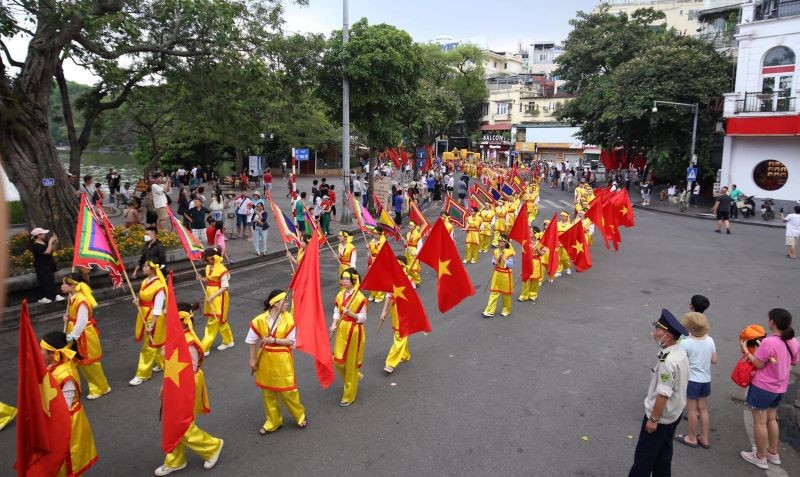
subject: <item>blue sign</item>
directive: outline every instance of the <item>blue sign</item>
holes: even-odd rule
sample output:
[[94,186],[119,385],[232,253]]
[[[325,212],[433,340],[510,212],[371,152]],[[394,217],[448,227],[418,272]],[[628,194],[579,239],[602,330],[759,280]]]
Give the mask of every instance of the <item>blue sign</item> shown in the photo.
[[687,169],[687,181],[697,181],[697,174],[698,170],[697,167],[690,167],[688,168]]
[[426,149],[422,147],[418,147],[416,151],[416,157],[418,160],[422,160],[427,159],[427,151]]
[[295,150],[295,159],[298,161],[308,161],[309,159],[309,149],[305,148],[299,149],[301,148],[299,148]]
[[54,178],[43,178],[42,181],[42,185],[45,187],[53,187],[55,183],[55,182]]
[[427,163],[427,159],[418,159],[418,163],[417,168],[419,169],[423,169],[425,168]]

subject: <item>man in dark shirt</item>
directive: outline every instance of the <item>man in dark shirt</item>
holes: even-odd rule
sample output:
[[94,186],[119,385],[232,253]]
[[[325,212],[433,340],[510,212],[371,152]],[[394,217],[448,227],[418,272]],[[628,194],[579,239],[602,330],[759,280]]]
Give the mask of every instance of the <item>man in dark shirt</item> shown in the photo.
[[732,203],[732,199],[728,194],[728,188],[723,186],[718,197],[717,195],[716,201],[711,210],[712,213],[716,213],[716,217],[717,219],[715,233],[721,233],[721,228],[724,222],[727,234],[731,234],[730,227],[730,208]]
[[165,265],[166,263],[166,251],[163,245],[157,237],[157,228],[154,226],[148,226],[145,230],[144,240],[145,244],[143,248],[142,254],[132,275],[132,278],[136,278],[137,274],[142,268],[147,261],[151,261],[160,264],[162,272],[166,273]]
[[210,211],[202,205],[202,201],[199,199],[194,199],[194,206],[186,211],[184,215],[189,222],[192,233],[197,239],[199,243],[203,243],[205,233],[206,219],[210,213]]
[[402,194],[402,190],[396,191],[394,196],[393,203],[395,214],[395,221],[398,228],[402,223],[402,209],[404,201]]

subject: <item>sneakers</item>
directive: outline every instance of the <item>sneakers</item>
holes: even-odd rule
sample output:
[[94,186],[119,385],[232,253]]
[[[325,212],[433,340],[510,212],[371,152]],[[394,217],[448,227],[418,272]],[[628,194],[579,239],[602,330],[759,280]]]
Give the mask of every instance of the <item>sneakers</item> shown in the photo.
[[170,474],[170,473],[184,469],[188,465],[185,463],[178,467],[170,467],[163,465],[157,468],[154,473],[155,476],[165,476]]
[[134,378],[129,381],[129,385],[133,386],[137,386],[143,383],[145,381],[143,380],[137,376],[134,377]]
[[486,312],[482,312],[482,316],[486,318],[490,318],[494,316],[493,314],[490,314]]
[[[556,273],[555,273],[554,277],[557,278],[562,276],[563,275],[559,272],[558,272]],[[552,280],[551,281],[552,283]]]
[[208,460],[204,461],[203,465],[204,469],[209,470],[213,468],[216,464],[219,458],[222,449],[224,444],[224,440],[220,439],[220,444],[218,450]]
[[368,300],[369,302],[373,302],[375,301],[374,297],[369,297]]
[[385,366],[383,370],[388,374],[389,374],[393,373],[394,369],[393,367],[389,366]]
[[162,370],[164,369],[157,365],[156,365],[152,368],[152,372],[158,373],[159,372],[164,371]]
[[465,258],[462,262],[462,263],[466,264],[468,262]]
[[566,269],[566,274],[569,275],[571,275],[571,269],[569,268]]
[[337,404],[341,407],[346,407],[352,404],[352,402],[341,401]]
[[210,351],[206,351],[205,353],[204,351],[204,357],[208,357],[210,355]]
[[111,392],[111,387],[109,387],[104,393],[100,394],[90,394],[86,396],[86,399],[90,400],[94,400],[106,395]]
[[742,451],[740,454],[743,459],[761,469],[767,470],[769,467],[767,463],[767,458],[757,458],[757,451],[746,452],[748,451]]
[[46,304],[48,304],[52,302],[53,301],[45,297],[44,297],[37,301],[37,303]]
[[731,233],[730,229],[726,229],[726,234],[731,234]]
[[780,454],[773,454],[769,451],[767,449],[766,454],[766,460],[775,465],[781,465],[781,461],[779,455]]
[[56,295],[55,297],[55,301],[58,302],[64,301],[65,299],[65,297],[61,295]]
[[506,317],[510,316],[510,313],[505,312],[501,312],[501,315],[502,317]]
[[235,343],[233,342],[229,343],[231,344],[226,344],[224,343],[220,345],[216,348],[219,351],[223,351],[227,349],[231,348],[235,346]]

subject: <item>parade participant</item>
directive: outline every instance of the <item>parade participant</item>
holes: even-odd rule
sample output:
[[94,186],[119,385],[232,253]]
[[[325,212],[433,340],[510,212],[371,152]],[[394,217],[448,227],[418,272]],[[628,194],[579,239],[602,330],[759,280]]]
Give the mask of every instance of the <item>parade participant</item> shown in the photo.
[[[223,439],[215,438],[197,426],[195,417],[178,444],[173,451],[167,454],[163,464],[155,470],[154,475],[159,476],[165,476],[173,472],[184,469],[187,465],[185,450],[186,446],[204,459],[203,467],[207,470],[211,469],[216,465],[224,443]],[[194,306],[187,303],[178,303],[177,306],[192,363],[195,382],[195,396],[194,415],[210,413],[210,403],[206,384],[202,368],[204,355],[203,346],[196,334],[193,327],[193,309],[199,305]]]
[[282,426],[283,420],[278,402],[282,401],[293,417],[300,428],[305,428],[307,424],[305,413],[297,387],[292,353],[295,343],[296,330],[292,313],[288,311],[289,305],[286,292],[279,290],[273,290],[263,304],[265,311],[252,319],[245,342],[250,345],[249,366],[255,377],[255,385],[261,389],[266,419],[258,432],[261,437],[277,430]]
[[535,303],[538,297],[539,290],[543,279],[543,269],[542,258],[545,254],[545,249],[539,240],[541,234],[538,228],[533,227],[531,234],[531,252],[532,268],[533,272],[529,279],[523,282],[521,292],[518,301],[522,302],[527,301],[531,301]]
[[299,240],[295,242],[297,246],[297,255],[296,259],[288,250],[286,253],[287,258],[292,262],[295,267],[298,267],[303,257],[309,241],[311,239],[311,235],[307,234],[303,234],[299,236]]
[[230,271],[222,264],[223,259],[216,248],[206,248],[203,255],[206,264],[205,277],[197,275],[197,280],[206,283],[204,309],[204,315],[208,318],[202,343],[206,357],[218,334],[222,336],[222,343],[216,349],[220,351],[234,347],[234,340],[232,331],[228,322],[229,300],[229,285]]
[[362,376],[359,370],[362,367],[366,337],[364,324],[367,318],[367,300],[359,289],[359,275],[355,269],[351,268],[344,271],[340,277],[344,289],[337,294],[333,314],[333,323],[330,328],[330,334],[336,333],[333,352],[333,358],[336,368],[344,383],[343,392],[339,405],[343,407],[349,406],[356,399],[359,383]]
[[449,216],[446,212],[442,211],[441,213],[440,211],[440,217],[442,220],[448,233],[453,241],[454,239],[454,227],[451,221]]
[[[559,267],[555,277],[559,277],[564,270],[567,275],[571,275],[571,269],[572,263],[567,252],[563,246],[558,246],[559,251],[558,255],[559,263]],[[559,220],[557,223],[557,230],[560,235],[569,229],[572,225],[570,218],[570,213],[563,211],[559,215]]]
[[80,476],[90,469],[97,461],[98,457],[93,432],[85,412],[81,404],[80,399],[82,393],[79,378],[74,361],[82,358],[72,347],[68,341],[68,337],[64,332],[54,331],[45,335],[40,342],[42,357],[48,373],[52,376],[60,388],[70,414],[71,425],[70,434],[70,449],[65,462],[57,476]]
[[480,231],[480,243],[479,252],[487,252],[491,244],[492,230],[492,221],[494,218],[494,211],[488,202],[485,202],[480,213],[481,220]]
[[525,190],[523,196],[523,200],[526,204],[527,211],[528,215],[528,223],[530,224],[535,221],[536,217],[538,213],[539,201],[538,188],[534,185],[529,185]]
[[77,351],[80,356],[76,358],[77,367],[81,372],[88,383],[89,393],[85,398],[92,400],[108,394],[111,390],[100,362],[103,355],[99,334],[93,314],[93,310],[97,304],[91,289],[83,280],[80,274],[74,272],[64,277],[61,286],[62,293],[69,294],[68,312],[63,316],[66,323],[66,338],[69,342],[77,341]]
[[[386,243],[386,239],[384,235],[384,230],[379,224],[373,231],[375,236],[368,245],[370,256],[368,260],[368,268],[371,267],[379,252],[382,246]],[[385,292],[377,291],[370,291],[369,296],[369,301],[379,303],[383,301],[385,297]]]
[[406,235],[405,239],[406,243],[405,255],[407,263],[411,264],[408,271],[410,280],[415,287],[421,283],[421,263],[416,258],[418,252],[422,244],[422,239],[421,234],[417,225],[413,220],[409,220],[409,231]]
[[511,296],[514,287],[512,271],[514,260],[515,252],[506,235],[501,235],[498,242],[498,246],[493,255],[492,264],[495,268],[491,278],[490,293],[489,299],[486,307],[482,314],[485,318],[494,316],[498,300],[502,294],[502,306],[501,315],[505,317],[511,315],[512,307]]
[[165,341],[165,330],[164,313],[166,309],[166,282],[157,263],[148,261],[143,268],[145,278],[141,283],[139,297],[133,301],[138,307],[135,329],[135,339],[142,342],[136,374],[128,383],[132,386],[137,386],[150,379],[154,371],[162,371],[164,364],[164,356],[159,352]]
[[1,402],[0,403],[0,431],[13,421],[17,414],[17,409],[14,407]]
[[586,218],[586,212],[587,208],[578,212],[575,220],[576,223],[581,222],[586,237],[587,243],[590,247],[593,243],[593,234],[595,230],[595,227],[593,223],[590,219]]
[[[392,374],[399,363],[410,360],[410,352],[408,346],[408,337],[400,337],[399,330],[399,317],[394,295],[388,292],[386,301],[380,315],[381,323],[386,319],[387,314],[391,314],[392,327],[393,331],[393,343],[386,358],[384,370],[387,374]],[[410,279],[408,271],[408,264],[405,256],[399,255],[396,258]]]
[[506,218],[508,211],[504,199],[498,199],[497,204],[494,210],[495,215],[493,224],[494,236],[492,244],[493,247],[498,247],[498,243],[501,235],[506,235],[508,228]]
[[678,344],[678,337],[689,334],[684,326],[667,309],[662,309],[660,319],[652,324],[655,328],[652,335],[659,347],[658,361],[651,372],[647,396],[644,401],[645,415],[642,421],[639,438],[636,447],[633,465],[629,473],[629,477],[647,477],[651,475],[671,475],[671,463],[673,451],[673,438],[685,405],[689,374],[689,362],[686,351]]
[[463,263],[477,263],[478,251],[480,239],[480,226],[482,221],[478,213],[478,208],[473,206],[473,214],[467,217],[466,237],[465,238],[466,243]]
[[338,275],[341,276],[341,273],[348,268],[355,268],[357,260],[357,251],[355,247],[352,243],[353,239],[349,232],[343,230],[339,232],[339,241],[338,250],[339,268]]

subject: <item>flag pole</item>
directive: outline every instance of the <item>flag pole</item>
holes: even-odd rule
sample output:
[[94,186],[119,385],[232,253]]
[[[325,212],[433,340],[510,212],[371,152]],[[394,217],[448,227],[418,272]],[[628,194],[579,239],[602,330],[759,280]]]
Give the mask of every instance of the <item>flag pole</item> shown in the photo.
[[[295,268],[293,262],[290,260],[289,262],[292,269],[293,275],[295,272]],[[287,242],[283,242],[286,252],[290,254],[292,252],[290,252],[287,244],[285,243]]]
[[[333,254],[338,265],[339,259],[338,255],[332,247],[326,235],[325,240],[326,244]],[[319,234],[323,234],[319,228],[318,225],[314,220],[313,224],[314,232]],[[309,214],[309,218],[313,219],[313,214],[310,214],[307,206],[304,203],[303,205],[305,213]]]
[[[263,345],[260,345],[257,352],[256,356],[256,370],[251,369],[251,376],[254,374],[258,367],[258,362],[263,351]],[[271,335],[275,328],[278,324],[278,317],[276,319],[271,327],[268,327],[268,331],[267,336]],[[292,282],[294,277],[292,279],[284,290],[283,293],[287,295],[283,300],[284,302],[288,299],[288,294]],[[280,309],[279,316],[283,311],[283,309]]]

